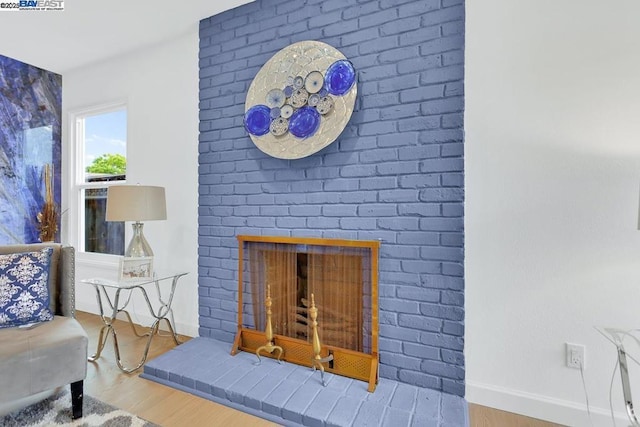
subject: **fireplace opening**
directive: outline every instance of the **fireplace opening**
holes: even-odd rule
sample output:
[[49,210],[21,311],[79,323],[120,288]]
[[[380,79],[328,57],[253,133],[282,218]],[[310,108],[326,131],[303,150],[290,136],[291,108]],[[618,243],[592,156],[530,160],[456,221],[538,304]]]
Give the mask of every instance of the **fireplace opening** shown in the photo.
[[309,306],[308,293],[308,253],[296,253],[296,291],[297,295],[296,300],[296,338],[308,341],[309,339],[309,314],[308,310]]
[[[333,360],[325,366],[329,372],[369,381],[371,391],[377,381],[378,352],[377,347],[377,262],[379,242],[350,240],[254,236],[239,236],[238,332],[232,353],[239,349],[253,352],[265,345],[267,325],[269,321],[276,345],[283,348],[283,359],[311,367],[313,335],[310,313],[312,294],[317,310],[317,331],[323,356],[333,355]],[[268,287],[270,294],[270,314],[268,317],[265,305]]]

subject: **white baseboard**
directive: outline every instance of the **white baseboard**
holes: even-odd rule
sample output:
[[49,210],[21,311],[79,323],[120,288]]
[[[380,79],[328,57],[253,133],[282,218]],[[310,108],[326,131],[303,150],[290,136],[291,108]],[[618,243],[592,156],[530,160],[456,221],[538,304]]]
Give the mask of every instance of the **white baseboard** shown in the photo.
[[[195,337],[199,336],[198,330],[198,326],[179,322],[176,322],[175,328],[177,333],[181,335],[185,335],[191,337]],[[93,302],[76,300],[76,309],[82,311],[94,314],[99,315],[100,311],[96,301]],[[148,314],[139,314],[128,310],[134,323],[145,325],[150,325],[156,320]],[[118,315],[118,319],[126,320],[126,316],[122,315]],[[163,321],[160,326],[162,330],[167,325]]]
[[[522,415],[569,426],[587,426],[591,425],[586,405],[530,393],[472,381],[466,381],[466,398],[468,402]],[[612,426],[613,422],[609,408],[597,408],[591,407],[590,409],[593,426],[597,427]],[[614,412],[617,426],[629,426],[629,419],[625,413]]]

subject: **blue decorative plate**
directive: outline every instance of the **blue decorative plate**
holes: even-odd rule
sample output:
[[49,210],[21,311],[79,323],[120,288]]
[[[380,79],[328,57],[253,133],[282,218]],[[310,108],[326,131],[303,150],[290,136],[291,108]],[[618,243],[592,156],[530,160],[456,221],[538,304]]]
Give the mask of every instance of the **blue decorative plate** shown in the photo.
[[315,94],[310,95],[308,101],[307,100],[308,105],[314,107],[317,105],[321,98],[318,94],[314,93]]
[[286,100],[286,96],[284,91],[280,89],[272,89],[267,93],[265,101],[268,107],[275,108],[279,108],[284,105]]
[[305,138],[314,134],[318,129],[320,122],[320,115],[314,107],[302,107],[294,112],[289,121],[289,132],[297,138]]
[[294,90],[293,86],[291,85],[289,85],[285,87],[283,91],[286,97],[289,97],[293,94]]
[[339,60],[330,65],[325,75],[325,85],[329,93],[338,96],[346,94],[351,88],[355,82],[356,75],[355,70],[350,61],[346,60]]
[[290,118],[294,111],[294,107],[289,104],[285,104],[280,110],[280,116],[286,119]]
[[271,120],[270,115],[270,108],[265,105],[260,105],[260,104],[252,107],[245,113],[244,122],[245,129],[251,134],[257,136],[262,136],[269,132]]
[[324,77],[321,72],[317,71],[311,71],[307,76],[304,83],[304,87],[308,93],[313,94],[317,93],[323,88],[324,82]]

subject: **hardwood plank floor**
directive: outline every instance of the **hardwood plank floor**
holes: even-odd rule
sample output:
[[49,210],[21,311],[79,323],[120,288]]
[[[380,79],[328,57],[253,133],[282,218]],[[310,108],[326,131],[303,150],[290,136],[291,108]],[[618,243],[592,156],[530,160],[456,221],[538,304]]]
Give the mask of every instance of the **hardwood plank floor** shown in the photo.
[[[276,426],[276,424],[187,393],[138,377],[142,370],[129,374],[124,373],[117,367],[111,338],[109,338],[100,358],[95,362],[88,364],[88,373],[85,382],[85,393],[91,396],[165,427],[205,426],[210,427],[224,426],[229,427],[257,427]],[[469,404],[470,427],[556,427],[560,425],[477,405]],[[117,320],[116,325],[121,356],[126,366],[137,365],[147,340],[136,337],[125,321]],[[96,349],[100,330],[103,325],[99,316],[85,312],[77,311],[76,316],[89,335],[89,353],[93,354]],[[149,351],[148,361],[174,348],[174,341],[169,336],[155,336]],[[181,336],[183,342],[191,337]]]
[[495,409],[473,404],[469,404],[469,409],[470,427],[546,427],[562,427],[562,425],[536,419]]
[[[171,388],[139,377],[142,369],[130,374],[123,373],[116,365],[111,337],[97,362],[89,362],[87,377],[85,381],[85,393],[114,406],[125,410],[164,427],[211,426],[244,427],[248,426],[265,427],[278,425],[176,389]],[[121,356],[126,365],[135,365],[143,352],[146,340],[136,337],[125,321],[117,320],[116,327]],[[78,311],[75,316],[85,329],[89,337],[89,353],[93,354],[96,349],[100,329],[103,325],[100,316]],[[157,336],[153,338],[148,361],[175,347],[171,337]],[[182,340],[191,339],[183,336]]]

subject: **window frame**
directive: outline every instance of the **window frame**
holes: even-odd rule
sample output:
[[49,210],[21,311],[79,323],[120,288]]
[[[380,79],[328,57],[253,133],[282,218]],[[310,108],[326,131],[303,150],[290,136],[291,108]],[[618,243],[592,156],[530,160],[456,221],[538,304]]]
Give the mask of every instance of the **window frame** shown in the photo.
[[[93,182],[94,183],[85,182],[84,160],[85,154],[84,121],[86,117],[124,110],[127,118],[126,130],[127,146],[126,151],[128,159],[130,129],[129,122],[129,114],[128,101],[120,100],[94,106],[69,111],[68,116],[70,143],[70,151],[69,190],[68,220],[69,218],[68,236],[70,244],[75,247],[78,260],[94,261],[100,263],[117,263],[121,256],[117,255],[85,251],[85,220],[84,209],[85,205],[84,192],[88,189],[101,189],[116,185],[126,185],[127,180]],[[125,226],[125,247],[127,243],[127,232]]]

